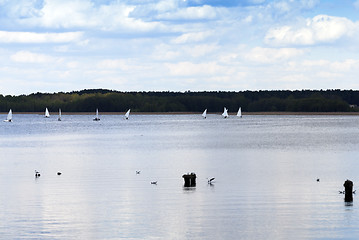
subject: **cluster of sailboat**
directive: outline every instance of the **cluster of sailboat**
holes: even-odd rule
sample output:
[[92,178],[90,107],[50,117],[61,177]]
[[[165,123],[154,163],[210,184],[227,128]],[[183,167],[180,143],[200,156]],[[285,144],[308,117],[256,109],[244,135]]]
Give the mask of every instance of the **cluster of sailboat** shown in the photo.
[[[10,109],[6,119],[5,118],[4,122],[12,122],[12,109]],[[228,118],[228,110],[225,106],[224,108],[224,113],[223,111],[222,115],[224,118]],[[98,108],[97,110],[96,108],[96,114],[94,119],[92,120],[95,121],[100,121]],[[130,109],[125,113],[124,117],[127,121],[129,119],[130,111]],[[47,107],[45,110],[45,118],[49,118],[50,116],[50,114]],[[242,117],[241,108],[241,106],[238,111],[236,116],[241,118]],[[207,110],[206,108],[202,114],[203,119],[207,118]],[[61,109],[59,109],[58,117],[58,121],[61,121]]]
[[[222,114],[223,118],[228,118],[229,114],[228,116],[228,110],[225,106],[224,108],[224,112]],[[240,107],[236,115],[238,117],[242,118],[242,116],[241,107]],[[206,108],[202,114],[202,117],[205,118],[207,117],[207,110]]]

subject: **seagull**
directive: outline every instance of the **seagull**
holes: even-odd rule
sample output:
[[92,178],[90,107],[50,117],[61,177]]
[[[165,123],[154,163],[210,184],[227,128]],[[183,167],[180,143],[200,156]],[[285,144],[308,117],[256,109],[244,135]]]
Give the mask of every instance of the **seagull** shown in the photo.
[[62,173],[61,172],[57,172],[57,175],[61,175]]
[[339,194],[345,194],[345,191],[339,191]]
[[214,177],[209,179],[207,177],[208,181],[208,184],[212,184],[212,182],[215,178]]
[[36,170],[35,171],[35,178],[37,178],[41,176],[39,172]]
[[150,183],[156,185],[157,183],[157,181],[153,181]]
[[141,171],[136,171],[136,174],[140,174]]

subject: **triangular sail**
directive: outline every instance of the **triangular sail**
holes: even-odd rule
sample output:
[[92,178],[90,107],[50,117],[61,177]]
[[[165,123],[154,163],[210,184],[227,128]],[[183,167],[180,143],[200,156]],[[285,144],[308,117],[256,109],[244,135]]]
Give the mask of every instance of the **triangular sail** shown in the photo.
[[12,120],[12,109],[10,109],[8,115],[7,116],[7,120],[10,121]]
[[222,114],[223,117],[226,118],[228,117],[228,108],[227,110],[225,106],[224,108],[224,112]]
[[94,119],[92,120],[96,121],[99,121],[100,120],[99,116],[98,107],[96,110],[96,115]]
[[6,120],[3,121],[5,122],[12,122],[12,110],[10,109],[8,114]]
[[206,108],[202,114],[202,117],[205,118],[206,118],[207,113],[207,109]]
[[45,117],[48,118],[50,117],[50,115],[47,107],[45,110]]
[[241,118],[242,117],[241,108],[242,107],[240,107],[237,113],[237,116]]
[[126,112],[125,117],[127,119],[129,119],[130,109]]
[[61,121],[61,109],[59,109],[59,112],[58,121]]

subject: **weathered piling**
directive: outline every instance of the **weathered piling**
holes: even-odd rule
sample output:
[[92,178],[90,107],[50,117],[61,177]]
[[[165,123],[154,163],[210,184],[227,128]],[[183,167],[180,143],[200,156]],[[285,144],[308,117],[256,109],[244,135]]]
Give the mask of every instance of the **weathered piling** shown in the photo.
[[353,182],[349,180],[346,180],[343,185],[345,189],[345,196],[344,201],[347,202],[353,202]]
[[182,177],[184,178],[184,187],[195,187],[196,185],[196,174],[192,172],[193,173],[188,173],[183,175]]

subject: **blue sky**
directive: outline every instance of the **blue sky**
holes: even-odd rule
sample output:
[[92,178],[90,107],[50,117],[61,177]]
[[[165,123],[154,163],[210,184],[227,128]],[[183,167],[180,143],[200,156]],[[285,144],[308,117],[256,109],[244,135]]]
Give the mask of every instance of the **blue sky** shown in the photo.
[[359,89],[359,0],[231,0],[165,0],[161,1],[149,0],[0,0],[0,94],[11,95],[27,94],[35,92],[50,92],[69,91],[93,88],[103,88],[124,91],[187,91],[220,90],[229,91],[260,90],[343,89]]

